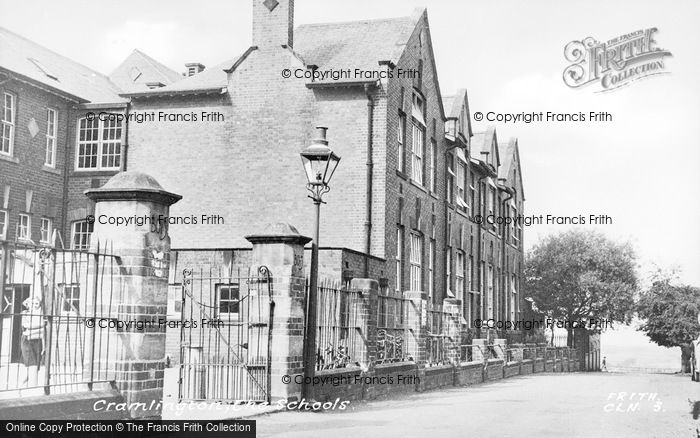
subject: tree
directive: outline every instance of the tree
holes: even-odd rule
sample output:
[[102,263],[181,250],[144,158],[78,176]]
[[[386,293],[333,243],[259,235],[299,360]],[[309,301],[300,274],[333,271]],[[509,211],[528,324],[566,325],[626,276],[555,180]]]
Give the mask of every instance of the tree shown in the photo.
[[692,348],[691,343],[700,333],[700,326],[698,326],[698,312],[700,312],[700,288],[684,285],[673,285],[674,279],[669,275],[660,275],[653,280],[651,287],[641,293],[637,308],[639,316],[645,321],[638,329],[642,331],[655,343],[665,347],[681,347],[681,372],[688,372]]
[[[630,244],[613,242],[598,232],[577,229],[546,237],[528,253],[525,266],[526,292],[533,300],[538,309],[553,319],[569,324],[583,320],[586,329],[590,329],[590,320],[609,320],[629,324],[634,311],[634,299],[638,284],[635,254]],[[568,329],[567,345],[573,346],[573,330]],[[591,331],[600,331],[600,327],[593,327]]]

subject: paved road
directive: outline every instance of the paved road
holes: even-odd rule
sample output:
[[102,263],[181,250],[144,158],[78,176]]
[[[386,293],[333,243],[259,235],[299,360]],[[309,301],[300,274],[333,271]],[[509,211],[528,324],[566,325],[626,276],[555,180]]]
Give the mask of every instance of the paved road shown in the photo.
[[282,412],[258,417],[258,437],[320,437],[327,438],[402,437],[548,437],[670,437],[677,438],[696,437],[696,428],[700,426],[700,420],[693,420],[691,401],[700,401],[700,383],[693,383],[688,376],[651,374],[574,373],[570,374],[541,374],[517,377],[467,388],[455,388],[412,395],[399,399],[355,403],[343,413],[310,413]]

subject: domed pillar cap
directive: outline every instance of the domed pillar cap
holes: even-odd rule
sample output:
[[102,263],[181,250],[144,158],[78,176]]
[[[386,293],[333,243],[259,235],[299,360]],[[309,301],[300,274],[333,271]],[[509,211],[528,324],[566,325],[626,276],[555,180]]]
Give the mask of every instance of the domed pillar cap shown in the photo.
[[260,233],[244,236],[248,241],[254,244],[259,243],[291,243],[303,245],[311,241],[311,238],[301,235],[295,227],[287,223],[277,223],[267,225],[264,230]]
[[151,176],[142,172],[130,171],[121,172],[112,177],[105,185],[99,188],[90,189],[84,192],[86,196],[94,201],[104,201],[125,200],[148,201],[164,204],[169,206],[179,201],[182,196],[164,190],[160,184]]

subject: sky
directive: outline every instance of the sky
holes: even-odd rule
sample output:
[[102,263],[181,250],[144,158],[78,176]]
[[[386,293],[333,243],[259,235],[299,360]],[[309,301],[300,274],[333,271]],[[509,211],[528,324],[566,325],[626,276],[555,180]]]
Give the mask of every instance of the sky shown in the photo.
[[[593,226],[615,240],[632,242],[640,259],[640,272],[644,278],[655,266],[681,268],[681,281],[700,287],[700,145],[698,141],[700,113],[700,86],[697,78],[700,67],[700,28],[696,22],[700,12],[700,1],[676,1],[671,4],[654,1],[435,1],[375,0],[369,1],[295,0],[295,20],[297,24],[408,16],[417,7],[427,7],[441,93],[447,96],[459,88],[468,88],[471,112],[547,112],[570,113],[604,111],[613,115],[610,122],[473,123],[475,133],[495,125],[499,139],[518,138],[523,175],[526,214],[569,216],[603,214],[612,217],[612,225]],[[186,62],[200,62],[210,67],[243,52],[251,43],[251,0],[158,1],[32,1],[0,0],[0,25],[108,75],[135,47],[180,72]],[[669,50],[673,56],[664,60],[668,74],[645,79],[613,92],[596,94],[592,88],[571,89],[563,83],[562,73],[569,63],[564,57],[565,44],[588,37],[603,41],[641,29],[657,27],[655,39],[659,47]],[[544,236],[570,228],[565,225],[533,225],[525,230],[526,248],[534,245]]]

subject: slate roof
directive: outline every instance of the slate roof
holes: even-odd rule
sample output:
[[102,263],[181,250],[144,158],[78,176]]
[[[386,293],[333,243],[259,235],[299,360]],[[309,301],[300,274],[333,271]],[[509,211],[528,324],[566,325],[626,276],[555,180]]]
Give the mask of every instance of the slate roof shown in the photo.
[[294,34],[294,49],[307,63],[317,65],[319,70],[336,69],[354,69],[358,68],[367,71],[375,71],[379,69],[379,61],[390,61],[396,64],[416,25],[416,19],[411,16],[396,18],[335,23],[311,24],[298,26]]
[[507,143],[498,143],[499,154],[501,161],[501,166],[499,167],[498,178],[508,178],[511,173],[511,168],[515,144],[515,139],[511,138]]
[[117,94],[121,91],[108,77],[66,57],[54,52],[7,29],[0,27],[0,68],[3,68],[69,96],[81,102],[89,101],[95,103],[118,103],[126,101]]
[[[175,93],[201,90],[218,89],[225,88],[228,84],[227,74],[224,70],[231,67],[240,57],[236,57],[225,61],[215,66],[206,69],[201,72],[183,79],[171,85],[164,87],[151,90],[151,92],[171,92]],[[144,94],[150,90],[144,90]]]
[[[412,16],[384,19],[301,25],[294,30],[294,44],[293,51],[308,65],[316,65],[319,70],[357,68],[365,70],[379,70],[379,61],[389,61],[396,63],[413,31],[422,10],[417,10]],[[144,90],[140,95],[187,92],[195,92],[199,90],[210,90],[227,86],[227,75],[225,71],[247,55],[248,52],[168,86],[151,90]],[[335,84],[344,82],[329,80]]]
[[489,149],[484,149],[484,147],[486,136],[486,132],[477,132],[472,135],[471,140],[471,158],[479,160],[483,160],[484,156],[479,153],[483,150],[489,151]]
[[451,109],[453,106],[454,102],[459,100],[453,95],[449,95],[451,96],[442,96],[443,107],[444,107],[446,112],[445,115],[446,118],[453,118],[457,117],[457,115],[453,115]]
[[[516,138],[511,138],[505,143],[499,143],[498,145],[501,162],[498,173],[498,178],[505,178],[510,181],[511,179],[514,165],[520,166],[519,159],[518,142]],[[520,187],[520,196],[524,197],[524,191],[522,181],[522,172],[519,171],[517,175],[518,177],[518,181],[511,181],[511,185],[516,188]],[[517,160],[518,164],[514,164],[515,160]]]
[[443,96],[443,106],[445,109],[445,116],[448,118],[458,118],[460,115],[463,103],[464,103],[465,97],[467,90],[465,89],[458,89],[453,96]]
[[[109,75],[110,80],[116,84],[122,90],[128,92],[144,91],[149,89],[146,83],[161,83],[168,86],[185,78],[181,74],[171,69],[147,55],[136,49]],[[133,72],[139,75],[135,78],[132,76]]]
[[[471,143],[472,147],[471,158],[476,159],[484,162],[487,155],[481,154],[482,151],[491,153],[491,149],[493,140],[496,135],[495,131],[495,127],[488,127],[486,131],[472,134]],[[494,161],[497,165],[501,163],[499,150],[496,148],[497,156]],[[488,160],[490,161],[494,159],[491,155],[488,155]]]

